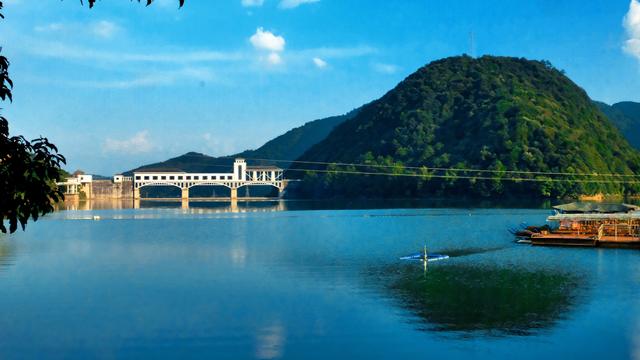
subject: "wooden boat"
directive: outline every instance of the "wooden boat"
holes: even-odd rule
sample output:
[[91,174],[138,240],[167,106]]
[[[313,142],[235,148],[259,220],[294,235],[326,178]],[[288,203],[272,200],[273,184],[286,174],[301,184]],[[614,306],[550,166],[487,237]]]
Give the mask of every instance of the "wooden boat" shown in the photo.
[[598,204],[586,205],[579,203],[575,203],[555,207],[556,213],[546,220],[553,225],[539,228],[535,231],[529,227],[531,234],[522,232],[518,239],[529,240],[532,245],[563,246],[590,247],[621,247],[640,248],[640,212],[636,206],[621,204]]

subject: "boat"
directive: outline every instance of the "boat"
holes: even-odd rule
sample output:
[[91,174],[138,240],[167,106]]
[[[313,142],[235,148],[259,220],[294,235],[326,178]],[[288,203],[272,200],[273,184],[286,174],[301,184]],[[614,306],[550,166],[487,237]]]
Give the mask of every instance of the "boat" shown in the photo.
[[423,252],[413,254],[406,256],[400,257],[400,260],[413,261],[425,261],[425,258],[429,262],[439,261],[449,259],[449,255],[434,253],[428,253],[425,247]]
[[552,226],[530,227],[516,234],[516,240],[526,240],[533,245],[595,247],[623,247],[640,248],[640,208],[634,205],[620,204],[576,203],[554,206],[555,213],[546,219]]

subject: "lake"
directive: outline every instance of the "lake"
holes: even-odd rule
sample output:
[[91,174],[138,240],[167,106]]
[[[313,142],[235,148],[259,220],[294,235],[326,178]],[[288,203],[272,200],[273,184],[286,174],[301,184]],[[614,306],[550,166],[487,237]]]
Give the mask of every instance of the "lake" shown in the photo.
[[[516,244],[506,228],[522,223],[543,224],[550,210],[533,206],[484,206],[383,202],[339,205],[335,203],[267,202],[253,204],[193,203],[184,209],[180,203],[145,203],[136,210],[127,206],[71,205],[28,226],[27,231],[0,238],[0,358],[184,358],[246,359],[457,358],[539,359],[544,358],[640,358],[640,254],[637,250],[545,248]],[[426,271],[420,262],[399,261],[399,257],[420,251],[426,243],[430,251],[451,255],[450,259],[429,264]]]

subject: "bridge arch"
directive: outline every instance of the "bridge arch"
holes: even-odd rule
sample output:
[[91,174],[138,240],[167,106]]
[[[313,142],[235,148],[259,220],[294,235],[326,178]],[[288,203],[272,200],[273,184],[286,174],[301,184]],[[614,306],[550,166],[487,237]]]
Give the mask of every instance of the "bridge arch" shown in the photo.
[[182,188],[179,184],[167,183],[142,183],[140,184],[136,184],[136,188],[139,189],[151,187],[177,187],[178,189],[182,189]]
[[182,193],[182,199],[189,199],[189,189],[196,187],[210,186],[213,187],[225,187],[230,189],[230,199],[237,199],[238,189],[253,186],[266,186],[275,188],[279,190],[279,196],[286,186],[287,182],[284,178],[284,170],[273,166],[248,167],[244,159],[236,159],[233,166],[233,172],[227,173],[189,173],[176,169],[172,170],[166,169],[160,169],[156,171],[148,170],[134,173],[134,198],[140,198],[140,189],[151,186],[174,186],[181,189]]

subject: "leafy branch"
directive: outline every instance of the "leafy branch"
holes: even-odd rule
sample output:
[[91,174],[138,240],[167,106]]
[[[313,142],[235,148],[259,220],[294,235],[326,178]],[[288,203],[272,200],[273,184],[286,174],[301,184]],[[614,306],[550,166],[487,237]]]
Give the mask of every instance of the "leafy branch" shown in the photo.
[[[88,4],[89,4],[89,8],[92,8],[95,4],[97,0],[87,0]],[[152,4],[154,0],[145,0],[146,2],[146,6],[148,6]],[[186,0],[178,0],[179,2],[179,6],[181,7],[184,5],[185,1]],[[80,0],[80,2],[83,6],[84,5],[84,1],[82,0]],[[138,2],[141,2],[141,0],[138,0]]]
[[[65,199],[55,183],[60,180],[60,165],[66,163],[64,156],[60,155],[56,146],[43,137],[28,141],[22,136],[9,136],[9,123],[5,116],[0,115],[0,230],[4,233],[8,231],[15,232],[19,225],[23,230],[30,219],[37,220],[40,216],[54,211],[53,203]],[[10,78],[9,73],[10,61],[4,56],[0,55],[0,100],[12,102],[13,98],[12,94],[13,82]],[[4,4],[0,0],[0,11]],[[9,224],[9,230],[5,225],[6,220]],[[0,19],[4,17],[0,12]]]

